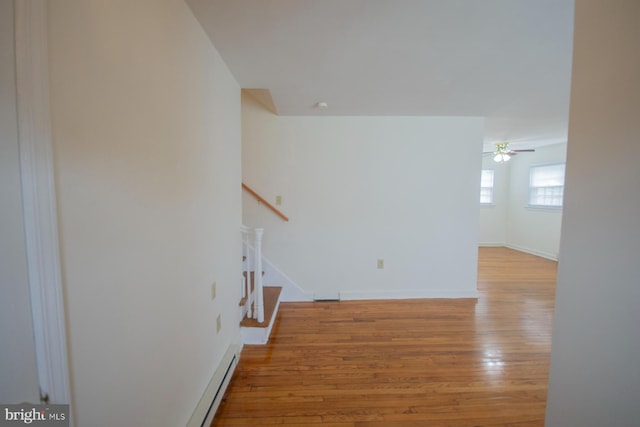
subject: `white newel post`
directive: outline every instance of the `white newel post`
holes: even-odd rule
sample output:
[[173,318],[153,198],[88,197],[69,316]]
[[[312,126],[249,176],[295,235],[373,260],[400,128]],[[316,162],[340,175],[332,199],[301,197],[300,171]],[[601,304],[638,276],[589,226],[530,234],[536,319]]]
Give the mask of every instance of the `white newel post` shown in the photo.
[[264,312],[263,289],[261,243],[264,229],[259,228],[254,229],[255,236],[254,249],[254,254],[255,270],[254,274],[255,288],[255,311],[254,315],[258,322],[264,322]]

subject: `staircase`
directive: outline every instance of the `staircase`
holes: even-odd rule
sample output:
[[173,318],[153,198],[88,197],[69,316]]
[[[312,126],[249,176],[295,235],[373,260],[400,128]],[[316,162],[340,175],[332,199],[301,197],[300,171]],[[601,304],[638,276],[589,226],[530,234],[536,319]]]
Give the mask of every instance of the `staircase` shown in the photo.
[[245,316],[240,323],[243,342],[245,344],[267,344],[272,329],[275,322],[280,302],[280,298],[282,287],[272,286],[266,286],[263,288],[264,306],[264,310],[265,318],[263,322],[259,322],[255,319]]
[[[239,305],[241,333],[244,344],[266,344],[276,319],[279,306],[282,287],[276,286],[263,286],[263,278],[261,244],[263,230],[258,228],[254,229],[244,226],[241,229],[243,242],[242,246],[243,252],[242,295]],[[255,274],[256,270],[262,274]]]

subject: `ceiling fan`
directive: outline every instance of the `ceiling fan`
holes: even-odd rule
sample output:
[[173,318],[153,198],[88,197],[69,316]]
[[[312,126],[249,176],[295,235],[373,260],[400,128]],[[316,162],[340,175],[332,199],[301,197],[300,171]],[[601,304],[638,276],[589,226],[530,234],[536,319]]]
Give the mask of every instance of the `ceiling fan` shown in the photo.
[[519,153],[526,152],[535,152],[535,149],[517,149],[513,150],[509,149],[509,142],[501,142],[496,144],[496,150],[492,152],[486,152],[482,155],[487,155],[492,154],[495,162],[503,162],[509,161],[511,157]]

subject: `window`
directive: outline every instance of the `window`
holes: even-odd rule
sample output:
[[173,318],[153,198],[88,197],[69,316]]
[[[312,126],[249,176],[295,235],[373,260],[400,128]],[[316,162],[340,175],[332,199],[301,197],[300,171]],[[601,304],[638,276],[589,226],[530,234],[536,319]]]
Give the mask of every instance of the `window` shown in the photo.
[[556,164],[540,166],[534,166],[530,168],[529,201],[529,206],[542,207],[562,207],[564,187],[565,163],[561,164]]
[[494,172],[495,170],[482,170],[481,181],[480,204],[493,204],[494,200],[493,199]]

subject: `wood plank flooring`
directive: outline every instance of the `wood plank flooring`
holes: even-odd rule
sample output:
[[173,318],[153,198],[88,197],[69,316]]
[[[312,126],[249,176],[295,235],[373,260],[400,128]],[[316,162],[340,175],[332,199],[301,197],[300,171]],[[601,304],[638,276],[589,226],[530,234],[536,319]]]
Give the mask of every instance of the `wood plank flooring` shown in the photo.
[[212,426],[330,426],[349,427],[438,426],[446,427],[479,426],[543,427],[546,401],[557,263],[504,248],[481,248],[479,254],[478,299],[393,300],[344,302],[282,303],[269,345],[261,346],[244,346],[239,364]]

